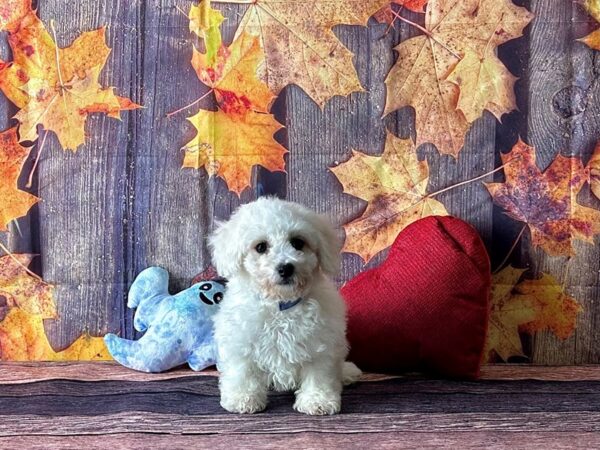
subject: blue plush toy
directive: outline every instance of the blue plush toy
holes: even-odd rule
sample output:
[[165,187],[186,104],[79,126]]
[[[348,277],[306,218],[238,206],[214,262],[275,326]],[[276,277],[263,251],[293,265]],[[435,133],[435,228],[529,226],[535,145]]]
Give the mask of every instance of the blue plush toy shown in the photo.
[[202,281],[175,295],[171,296],[168,291],[169,274],[163,268],[151,267],[140,273],[131,287],[128,297],[128,308],[137,308],[134,317],[134,326],[137,331],[147,331],[138,341],[124,339],[112,334],[107,334],[104,338],[109,352],[115,360],[126,367],[145,372],[160,372],[187,363],[195,371],[201,370],[216,363],[216,348],[213,336],[213,317],[223,296],[225,286],[222,280]]

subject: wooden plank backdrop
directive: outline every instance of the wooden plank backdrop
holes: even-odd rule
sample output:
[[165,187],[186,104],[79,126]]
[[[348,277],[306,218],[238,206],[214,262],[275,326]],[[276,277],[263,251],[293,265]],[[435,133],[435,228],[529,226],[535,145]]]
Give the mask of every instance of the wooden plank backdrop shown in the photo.
[[[408,107],[381,119],[386,95],[384,80],[396,57],[393,47],[419,31],[404,22],[391,29],[371,19],[368,27],[337,26],[333,31],[355,55],[355,67],[366,91],[329,100],[322,111],[298,86],[287,86],[274,104],[273,113],[286,127],[275,136],[290,152],[286,157],[287,175],[254,168],[254,185],[237,198],[220,179],[209,179],[204,170],[182,169],[182,146],[196,133],[185,117],[198,111],[198,104],[170,118],[166,114],[194,101],[206,91],[191,67],[192,43],[197,43],[188,30],[187,12],[192,2],[184,0],[98,0],[90,3],[77,0],[41,0],[36,3],[43,22],[55,21],[59,46],[68,46],[78,34],[106,25],[108,46],[112,49],[100,82],[116,87],[117,93],[143,105],[144,109],[123,113],[120,121],[93,114],[86,127],[87,143],[76,153],[62,151],[55,136],[49,132],[33,189],[43,200],[12,227],[10,235],[0,237],[13,251],[40,253],[33,267],[49,282],[55,285],[59,319],[44,323],[54,349],[66,348],[83,330],[95,335],[118,331],[124,336],[133,337],[131,314],[125,307],[127,290],[137,273],[151,265],[162,265],[173,275],[172,289],[182,289],[210,263],[205,240],[216,219],[225,219],[235,207],[260,195],[274,194],[299,202],[331,216],[339,226],[361,215],[367,204],[344,193],[329,168],[349,158],[351,148],[371,154],[382,153],[386,127],[402,138],[414,137],[414,112]],[[559,151],[588,160],[596,141],[600,138],[599,63],[595,52],[574,40],[587,34],[594,24],[575,2],[568,0],[514,0],[536,15],[523,37],[499,47],[499,57],[519,79],[516,89],[519,110],[504,116],[501,124],[488,111],[473,124],[458,160],[440,155],[432,145],[422,145],[418,155],[428,160],[431,175],[428,193],[487,172],[500,165],[500,152],[508,152],[519,136],[536,147],[539,165],[544,169]],[[580,364],[600,362],[600,247],[577,243],[577,255],[568,261],[531,250],[526,231],[510,261],[555,275],[583,306],[575,334],[565,342],[544,331],[527,341],[528,362],[543,364]],[[483,184],[477,181],[438,196],[449,212],[468,221],[478,229],[490,251],[494,268],[502,261],[523,225],[505,217],[493,204]],[[225,41],[229,43],[247,5],[214,4],[228,18],[223,26]],[[382,261],[385,252],[366,265],[357,255],[344,254],[341,282]],[[7,129],[16,110],[1,96],[0,101],[0,128]],[[600,208],[600,202],[584,190],[578,201]],[[403,11],[403,16],[423,24],[423,15]],[[9,54],[4,34],[0,40],[0,50],[5,60]],[[503,180],[500,173],[485,180]]]

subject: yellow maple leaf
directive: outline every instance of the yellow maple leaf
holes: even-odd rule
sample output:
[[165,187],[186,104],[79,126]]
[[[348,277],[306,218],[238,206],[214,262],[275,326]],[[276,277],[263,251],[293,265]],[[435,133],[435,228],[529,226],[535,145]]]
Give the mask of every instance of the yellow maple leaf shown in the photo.
[[197,114],[188,119],[197,130],[197,134],[186,146],[186,151],[183,166],[194,168],[205,167],[209,175],[216,175],[221,177],[227,182],[228,188],[239,195],[251,183],[251,169],[254,165],[259,164],[271,170],[278,170],[283,171],[285,167],[283,156],[286,150],[272,138],[273,134],[282,127],[270,115],[247,110],[239,114],[230,114],[221,110],[213,111],[200,110]]
[[12,128],[0,133],[0,231],[7,231],[7,225],[13,220],[26,214],[29,210],[39,199],[35,196],[18,189],[18,179],[22,169],[23,165],[29,154],[29,150],[19,145],[15,128]]
[[209,65],[213,65],[216,59],[217,53],[222,46],[222,41],[219,27],[225,19],[221,12],[212,8],[210,0],[201,0],[198,5],[191,5],[190,10],[188,15],[190,32],[194,33],[205,40],[206,50],[206,55]]
[[515,288],[514,297],[517,299],[521,298],[528,299],[535,307],[536,312],[535,319],[524,324],[521,328],[521,330],[531,334],[538,331],[549,330],[561,339],[566,339],[571,336],[576,326],[577,315],[583,310],[582,306],[573,298],[564,293],[564,289],[553,276],[547,274],[543,274],[539,279],[527,279],[520,283]]
[[57,47],[41,21],[33,12],[29,12],[21,21],[17,31],[9,35],[9,43],[13,52],[13,62],[0,64],[0,88],[5,94],[21,111],[15,116],[21,123],[19,130],[21,140],[36,140],[38,125],[55,132],[63,148],[74,150],[85,141],[84,127],[88,114],[94,112],[105,112],[111,117],[118,118],[120,110],[138,108],[139,106],[127,99],[121,98],[115,95],[112,88],[102,88],[97,81],[110,50],[105,43],[105,28],[81,34],[69,47],[62,49]]
[[[416,116],[416,145],[428,142],[434,144],[441,153],[457,156],[464,143],[464,138],[471,122],[483,113],[484,108],[489,108],[498,117],[515,108],[514,95],[505,91],[512,88],[513,78],[503,82],[499,91],[497,77],[509,74],[499,62],[496,55],[496,46],[520,36],[533,16],[525,8],[516,6],[509,0],[429,0],[425,16],[425,35],[417,36],[403,42],[395,48],[399,55],[398,60],[386,78],[387,97],[384,115],[407,106],[413,106]],[[471,78],[464,74],[474,66],[481,70],[499,71],[502,66],[502,73]],[[485,101],[480,91],[494,94],[494,98]],[[466,55],[467,60],[463,65],[457,66]],[[451,77],[452,72],[458,67],[459,73]],[[493,79],[493,87],[487,84]],[[462,92],[468,90],[475,92]]]
[[499,121],[502,115],[517,108],[514,90],[514,84],[517,78],[513,76],[497,57],[493,54],[481,59],[474,51],[466,50],[465,55],[446,79],[458,85],[460,90],[457,107],[462,112],[469,123],[474,122],[482,113],[484,109],[492,112]]
[[[389,0],[347,0],[336,2],[329,0],[316,0],[309,2],[293,0],[256,0],[251,3],[240,24],[236,37],[243,33],[249,33],[260,37],[260,42],[266,55],[266,69],[263,74],[263,78],[273,92],[277,95],[286,85],[293,84],[300,86],[321,108],[331,96],[339,95],[344,96],[362,89],[353,65],[353,55],[337,38],[332,29],[335,25],[342,24],[365,26],[369,17],[383,7],[389,4]],[[218,0],[213,3],[250,3],[246,0]]]
[[11,308],[0,324],[0,358],[4,361],[59,361],[82,360],[95,361],[112,359],[105,346],[103,338],[86,335],[81,336],[65,350],[56,353],[49,343],[44,331],[42,315],[31,314],[20,308]]
[[581,2],[588,13],[595,19],[599,22],[600,22],[600,0],[583,0],[583,2]]
[[519,282],[525,270],[508,267],[492,277],[491,310],[485,353],[491,362],[495,354],[505,361],[514,356],[524,356],[519,332],[531,334],[540,331],[547,330],[553,332],[559,339],[566,339],[571,336],[576,327],[577,316],[582,310],[581,305],[574,299],[566,294],[563,287],[550,275],[544,274],[538,279],[526,279]]
[[5,298],[7,307],[17,307],[31,314],[39,315],[44,319],[56,318],[56,309],[52,295],[53,290],[52,286],[37,278],[30,275],[25,269],[30,263],[34,256],[27,254],[15,254],[0,257],[0,295]]
[[344,192],[367,201],[368,205],[362,216],[345,225],[346,238],[343,251],[358,254],[367,262],[378,253],[391,245],[401,230],[414,221],[427,216],[436,215],[447,215],[446,209],[440,202],[427,196],[427,189],[429,170],[426,161],[419,161],[412,141],[400,139],[388,132],[383,154],[379,156],[371,156],[353,150],[351,159],[331,169],[344,188]]
[[204,167],[209,175],[222,177],[230,190],[238,194],[251,185],[252,166],[261,165],[270,171],[283,171],[285,167],[284,156],[287,150],[274,140],[273,135],[283,127],[269,111],[274,96],[266,84],[257,77],[264,64],[264,54],[260,46],[258,37],[243,33],[239,34],[229,47],[222,45],[220,31],[214,24],[221,22],[219,13],[210,8],[210,2],[205,0],[198,7],[203,8],[204,22],[199,27],[207,48],[205,54],[193,49],[192,64],[200,80],[214,92],[218,110],[214,111],[201,110],[188,119],[197,130],[196,136],[186,144],[183,167],[198,168]]

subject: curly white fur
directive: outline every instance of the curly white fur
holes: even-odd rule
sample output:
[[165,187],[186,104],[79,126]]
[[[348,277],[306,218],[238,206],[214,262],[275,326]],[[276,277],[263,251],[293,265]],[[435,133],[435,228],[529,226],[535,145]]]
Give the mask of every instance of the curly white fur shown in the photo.
[[[344,363],[347,353],[345,305],[330,277],[338,273],[340,245],[334,230],[327,220],[301,205],[269,197],[263,197],[238,209],[228,222],[221,223],[209,240],[213,260],[219,273],[229,279],[225,297],[215,318],[215,337],[217,342],[220,377],[221,405],[230,412],[251,413],[261,411],[266,407],[268,389],[295,390],[296,397],[294,408],[303,413],[317,415],[338,413],[340,409],[342,386],[356,380],[361,373],[352,363]],[[279,304],[303,298],[296,306],[281,311]],[[292,276],[282,276],[281,266],[292,264],[294,270]]]

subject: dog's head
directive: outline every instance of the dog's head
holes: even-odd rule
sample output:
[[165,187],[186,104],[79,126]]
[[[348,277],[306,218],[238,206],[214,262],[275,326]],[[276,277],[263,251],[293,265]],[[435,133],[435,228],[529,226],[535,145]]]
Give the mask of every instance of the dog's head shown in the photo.
[[219,224],[215,232],[210,236],[209,241],[213,262],[221,276],[232,278],[245,273],[253,283],[270,297],[287,299],[302,295],[319,272],[332,276],[336,275],[339,269],[340,242],[333,228],[327,219],[298,204],[270,197],[262,197],[254,202],[241,206],[231,217],[229,221]]

